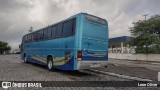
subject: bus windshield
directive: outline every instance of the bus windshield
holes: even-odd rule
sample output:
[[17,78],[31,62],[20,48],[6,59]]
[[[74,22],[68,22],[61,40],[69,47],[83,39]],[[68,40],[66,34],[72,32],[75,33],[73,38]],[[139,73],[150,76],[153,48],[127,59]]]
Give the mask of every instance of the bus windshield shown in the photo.
[[100,18],[95,16],[90,15],[86,15],[86,19],[93,22],[100,24],[106,25],[106,20]]

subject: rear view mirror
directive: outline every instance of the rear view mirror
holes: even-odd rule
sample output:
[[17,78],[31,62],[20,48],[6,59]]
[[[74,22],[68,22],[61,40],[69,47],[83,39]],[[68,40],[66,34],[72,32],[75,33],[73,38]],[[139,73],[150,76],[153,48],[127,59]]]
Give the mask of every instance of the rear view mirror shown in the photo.
[[21,47],[21,43],[19,46],[19,50]]

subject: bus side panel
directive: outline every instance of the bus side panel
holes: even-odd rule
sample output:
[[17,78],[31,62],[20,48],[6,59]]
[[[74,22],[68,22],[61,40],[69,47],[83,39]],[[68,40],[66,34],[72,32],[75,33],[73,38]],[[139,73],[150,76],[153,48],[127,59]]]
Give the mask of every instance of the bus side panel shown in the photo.
[[53,58],[53,61],[54,67],[62,70],[76,70],[76,63],[77,65],[75,58],[76,60],[75,53],[75,37],[76,35],[68,37],[53,39],[47,40],[34,42],[30,43],[26,43],[24,46],[25,49],[22,55],[23,56],[24,52],[27,56],[27,59],[31,62],[37,63],[38,64],[47,65],[47,58],[50,54]]
[[47,59],[43,58],[42,52],[43,54],[42,46],[42,42],[33,42],[35,43],[30,43],[26,44],[28,47],[26,51],[25,49],[26,53],[25,51],[27,58],[27,59],[29,62],[38,63],[36,64],[46,65],[46,60]]
[[54,57],[53,59],[54,67],[62,70],[74,70],[74,43],[75,41],[74,36],[70,36],[72,37],[61,38],[60,42],[61,40],[61,43],[59,53],[55,52],[55,51],[52,53]]
[[[65,38],[64,38],[52,40],[42,41],[38,43],[38,42],[33,44],[35,44],[34,46],[32,43],[32,51],[29,53],[33,54],[31,55],[31,59],[29,59],[34,61],[34,63],[42,64],[43,65],[47,65],[47,56],[52,54],[53,58],[54,67],[59,69],[66,70],[74,70],[74,51],[73,53],[74,49],[74,36],[69,37]],[[37,49],[38,48],[40,49]]]

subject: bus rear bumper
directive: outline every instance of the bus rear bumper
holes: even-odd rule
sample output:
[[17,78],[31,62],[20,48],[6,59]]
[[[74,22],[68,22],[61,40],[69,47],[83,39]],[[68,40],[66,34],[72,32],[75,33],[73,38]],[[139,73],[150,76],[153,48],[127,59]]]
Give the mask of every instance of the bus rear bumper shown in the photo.
[[107,61],[78,61],[77,66],[77,70],[86,69],[91,69],[104,68],[107,66]]

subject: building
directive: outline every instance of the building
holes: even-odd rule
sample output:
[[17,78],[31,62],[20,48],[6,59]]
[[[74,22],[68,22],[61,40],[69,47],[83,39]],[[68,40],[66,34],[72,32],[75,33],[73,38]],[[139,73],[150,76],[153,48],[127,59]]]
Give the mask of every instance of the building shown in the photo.
[[135,53],[134,47],[130,47],[128,42],[132,39],[132,37],[126,36],[122,36],[120,37],[110,38],[109,41],[109,53]]

